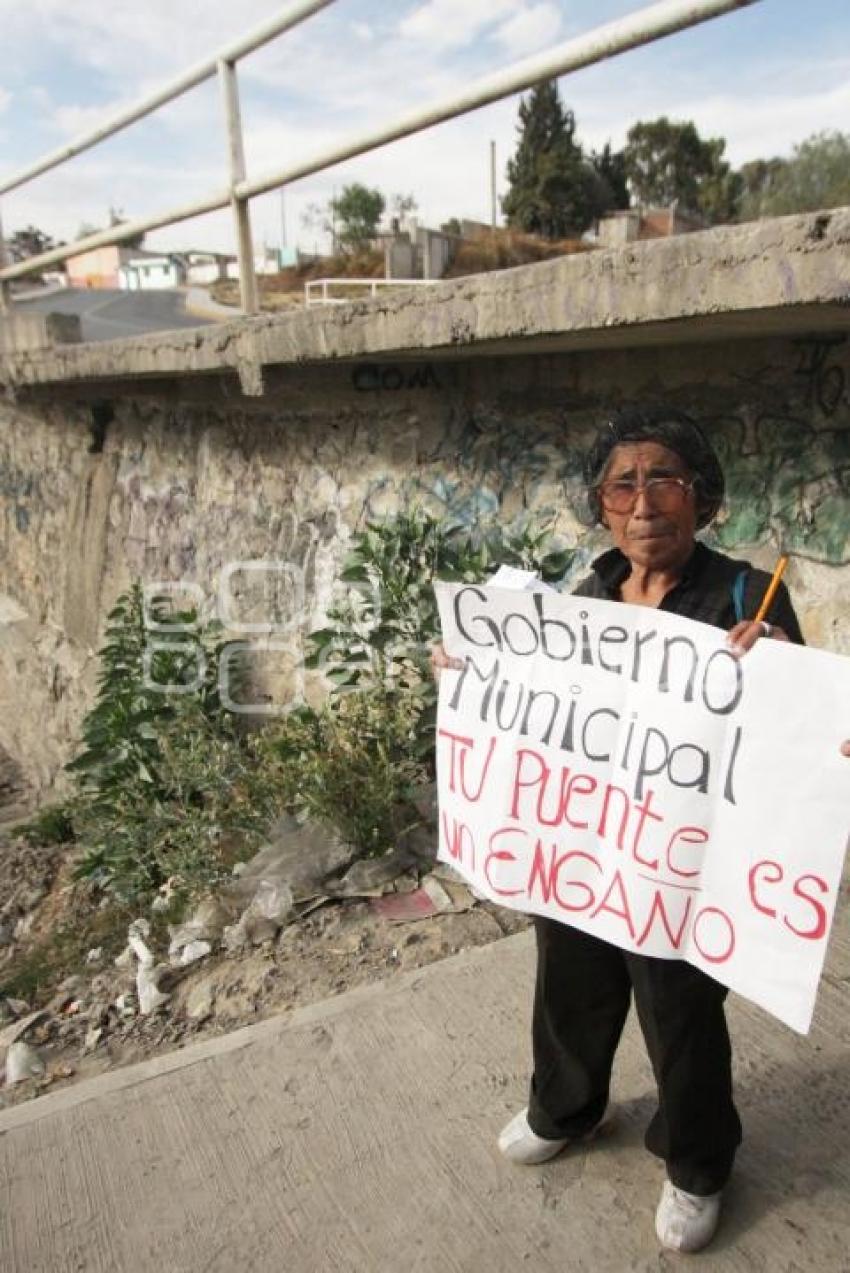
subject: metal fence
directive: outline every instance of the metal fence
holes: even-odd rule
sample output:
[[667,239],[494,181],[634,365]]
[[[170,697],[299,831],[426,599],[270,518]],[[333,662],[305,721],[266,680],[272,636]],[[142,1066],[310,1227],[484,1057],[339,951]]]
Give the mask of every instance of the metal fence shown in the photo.
[[[352,299],[375,298],[380,291],[412,287],[431,286],[439,280],[433,279],[348,277],[325,277],[306,281],[304,290],[306,307],[343,304]],[[331,294],[336,289],[350,292],[348,297]]]
[[8,305],[8,282],[96,248],[116,244],[230,205],[235,224],[242,308],[248,315],[258,312],[259,301],[251,237],[249,204],[252,198],[375,149],[528,88],[545,79],[560,76],[724,14],[751,5],[760,0],[661,0],[626,16],[472,82],[461,91],[403,115],[390,124],[353,136],[304,160],[251,179],[246,176],[236,63],[335,1],[331,0],[298,0],[260,26],[80,138],[0,181],[0,196],[26,184],[132,124],[206,80],[216,75],[221,83],[230,184],[195,201],[148,217],[131,220],[16,263],[9,263],[0,223],[0,308]]

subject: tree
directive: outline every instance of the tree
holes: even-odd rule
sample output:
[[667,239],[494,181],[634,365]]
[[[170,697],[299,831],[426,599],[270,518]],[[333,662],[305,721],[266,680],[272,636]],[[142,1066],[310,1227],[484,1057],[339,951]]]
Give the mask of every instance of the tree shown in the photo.
[[414,194],[403,194],[399,192],[391,196],[390,203],[390,210],[392,216],[400,221],[408,217],[415,215],[418,210],[418,204]]
[[[304,225],[328,235],[331,239],[333,252],[341,251],[353,254],[364,250],[375,237],[380,219],[385,209],[386,203],[384,196],[378,189],[366,187],[358,182],[344,187],[340,195],[333,198],[325,205],[310,203],[304,213],[302,219]],[[405,205],[410,201],[410,208],[416,207],[412,196],[396,196],[396,200]]]
[[580,146],[575,139],[575,118],[572,111],[563,108],[555,81],[548,80],[534,87],[529,95],[520,101],[517,151],[507,164],[508,192],[501,202],[509,225],[552,239],[581,234],[604,209],[605,187],[593,165],[585,160]]
[[15,231],[5,244],[10,261],[18,262],[50,250],[57,245],[50,236],[33,225],[29,225],[23,229]]
[[743,188],[741,203],[741,217],[745,219],[841,206],[850,203],[850,135],[834,131],[815,134],[796,146],[790,159],[758,160],[744,166],[740,172]]
[[663,116],[653,121],[639,121],[629,130],[624,152],[626,173],[632,196],[643,206],[668,206],[676,202],[692,212],[702,213],[710,223],[730,220],[735,215],[740,186],[739,180],[723,157],[726,141],[721,138],[702,139],[692,121],[672,121]]
[[625,210],[631,205],[627,179],[625,155],[624,151],[613,151],[609,142],[606,143],[601,152],[592,152],[591,161],[596,172],[607,187],[607,210]]
[[738,171],[738,177],[741,185],[740,214],[742,220],[751,220],[767,214],[767,207],[771,193],[780,179],[787,161],[779,158],[767,159],[758,159],[744,164]]
[[343,188],[342,193],[330,201],[329,206],[335,220],[337,240],[343,251],[354,252],[364,249],[376,235],[378,224],[386,206],[383,194],[377,189],[367,187],[359,183],[354,183]]

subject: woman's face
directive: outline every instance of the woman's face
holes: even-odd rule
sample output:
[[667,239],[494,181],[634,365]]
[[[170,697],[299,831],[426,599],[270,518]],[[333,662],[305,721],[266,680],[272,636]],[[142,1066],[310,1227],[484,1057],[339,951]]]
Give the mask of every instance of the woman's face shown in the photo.
[[[611,482],[634,483],[638,488],[634,504],[630,511],[617,512],[606,506],[605,491],[601,491],[603,523],[609,528],[615,544],[634,565],[655,570],[674,570],[685,565],[693,549],[697,518],[696,503],[691,475],[680,456],[658,442],[642,442],[622,443],[614,448],[600,486]],[[672,484],[646,489],[645,482],[658,478],[682,479],[684,486]]]

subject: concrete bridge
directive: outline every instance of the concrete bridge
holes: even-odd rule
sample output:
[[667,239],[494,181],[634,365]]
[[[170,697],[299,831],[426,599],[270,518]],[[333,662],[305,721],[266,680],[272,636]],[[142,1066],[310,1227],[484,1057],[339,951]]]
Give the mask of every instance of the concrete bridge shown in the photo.
[[93,690],[102,621],[116,595],[132,578],[184,580],[213,597],[222,567],[234,559],[274,558],[303,573],[306,607],[278,673],[280,693],[318,688],[298,670],[301,640],[323,611],[333,574],[351,531],[362,519],[415,501],[453,518],[513,520],[529,511],[551,516],[564,539],[578,545],[577,571],[600,543],[581,520],[580,456],[589,433],[611,407],[628,400],[663,399],[690,410],[714,436],[727,470],[729,499],[715,536],[721,545],[771,567],[781,546],[792,553],[790,580],[811,642],[837,650],[850,650],[846,582],[850,548],[847,490],[850,479],[850,208],[750,223],[574,256],[329,309],[302,311],[118,341],[44,344],[54,326],[61,341],[62,318],[44,318],[36,331],[5,337],[0,358],[0,486],[6,541],[0,600],[0,746],[30,798],[48,790],[59,773]]
[[[0,772],[8,798],[30,803],[53,790],[94,691],[104,615],[130,579],[181,581],[212,600],[225,566],[271,558],[301,572],[306,603],[274,682],[279,695],[319,689],[299,667],[301,642],[320,617],[349,534],[363,520],[418,501],[450,518],[515,520],[530,511],[551,515],[582,566],[599,542],[581,523],[580,456],[590,433],[617,403],[661,399],[689,409],[710,432],[725,462],[730,498],[715,535],[722,546],[770,566],[781,546],[793,554],[788,578],[811,642],[850,652],[847,579],[850,560],[850,208],[600,251],[364,303],[99,344],[44,344],[46,330],[4,347],[0,359],[0,502],[5,525],[0,612]],[[395,986],[339,1000],[13,1110],[0,1117],[0,1176],[7,1182],[0,1246],[4,1268],[29,1273],[66,1263],[82,1270],[307,1269],[508,1271],[529,1262],[542,1269],[643,1270],[673,1267],[657,1250],[650,1220],[659,1182],[639,1145],[651,1081],[634,1035],[627,1037],[617,1081],[623,1116],[609,1142],[521,1176],[499,1164],[492,1136],[524,1092],[530,948],[523,936],[431,968]],[[811,1040],[796,1039],[745,1004],[733,1006],[739,1088],[749,1135],[718,1245],[701,1260],[711,1270],[847,1268],[846,950],[844,898]]]

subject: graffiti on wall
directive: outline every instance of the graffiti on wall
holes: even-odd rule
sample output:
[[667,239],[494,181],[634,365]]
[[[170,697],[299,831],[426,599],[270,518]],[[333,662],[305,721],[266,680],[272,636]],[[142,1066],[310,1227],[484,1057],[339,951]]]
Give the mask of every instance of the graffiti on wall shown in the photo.
[[839,347],[846,344],[847,337],[843,335],[834,335],[796,341],[800,354],[795,374],[805,380],[808,404],[817,406],[825,416],[832,417],[841,405],[847,403],[846,390],[847,380],[845,370],[835,357]]
[[396,393],[403,391],[432,389],[441,389],[442,383],[431,363],[411,365],[365,363],[357,366],[351,372],[351,383],[356,392],[385,392]]
[[[727,481],[727,503],[711,535],[719,546],[732,552],[769,541],[800,557],[835,565],[850,564],[850,343],[844,335],[828,335],[789,343],[791,359],[782,366],[774,362],[734,376],[734,385],[689,385],[667,399],[702,424],[718,448]],[[507,413],[484,401],[469,409],[449,409],[441,439],[415,471],[406,475],[396,487],[400,503],[424,502],[447,517],[471,525],[492,517],[517,516],[525,509],[541,517],[568,510],[579,524],[584,518],[582,455],[610,404],[600,399],[599,404],[561,415],[549,409],[517,418],[515,402]]]

